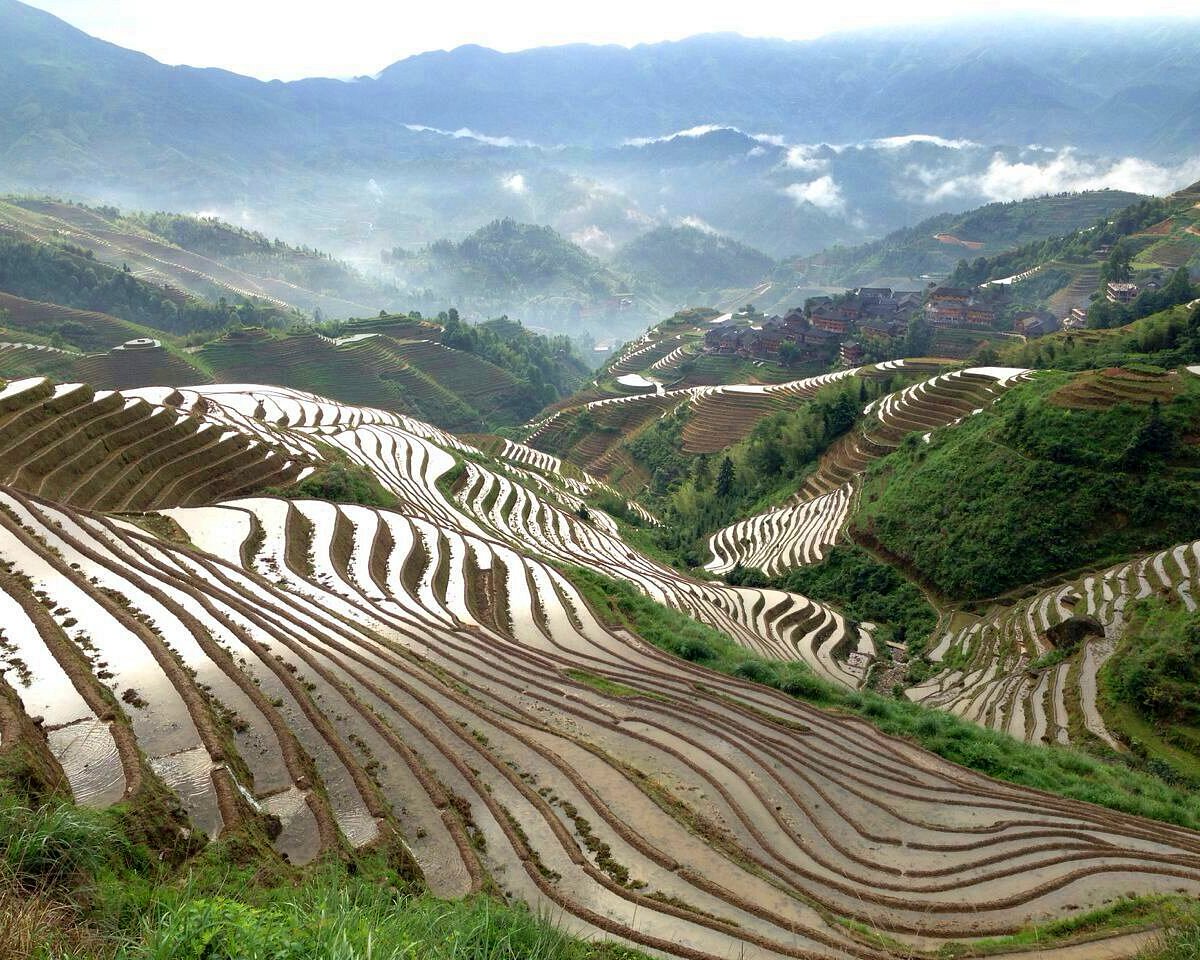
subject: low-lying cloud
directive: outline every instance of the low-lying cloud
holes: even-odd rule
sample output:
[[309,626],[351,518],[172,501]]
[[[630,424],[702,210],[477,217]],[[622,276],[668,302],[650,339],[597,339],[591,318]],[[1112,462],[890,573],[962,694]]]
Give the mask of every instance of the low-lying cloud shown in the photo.
[[518,196],[526,195],[529,191],[529,187],[523,174],[519,173],[514,173],[501,179],[501,185],[504,190]]
[[507,136],[493,136],[477,132],[465,127],[452,131],[425,125],[413,124],[405,124],[406,129],[415,132],[430,133],[456,139],[470,139],[491,146],[506,148],[522,147],[527,148],[535,148],[539,145],[531,141],[519,139]]
[[716,235],[720,233],[716,228],[699,217],[694,215],[689,215],[681,218],[678,222],[680,226],[689,227],[704,233],[712,235]]
[[784,159],[784,166],[790,169],[805,172],[817,172],[825,170],[828,165],[828,159],[820,155],[825,145],[817,145],[802,144],[789,147]]
[[760,133],[749,133],[735,126],[709,123],[696,126],[664,135],[657,136],[630,138],[623,141],[621,145],[629,147],[642,147],[654,144],[669,142],[678,139],[694,139],[720,132],[732,132],[768,146],[782,147],[786,145],[786,139],[778,134]]
[[931,171],[916,169],[914,175],[931,187],[925,198],[932,203],[961,198],[981,197],[990,201],[1008,201],[1046,194],[1104,189],[1117,189],[1146,194],[1164,195],[1200,178],[1200,156],[1174,166],[1164,166],[1141,158],[1097,159],[1082,157],[1073,148],[1064,148],[1043,159],[1010,159],[1000,152],[995,153],[984,170],[941,179],[930,175]]
[[793,183],[785,188],[784,192],[799,205],[807,203],[827,213],[834,214],[843,214],[846,209],[846,201],[839,186],[830,175],[825,175],[814,180],[803,183]]
[[967,139],[950,139],[930,134],[907,134],[876,139],[855,145],[859,149],[870,147],[883,150],[900,150],[918,144],[926,144],[935,146],[945,149],[960,150],[983,147],[980,143]]
[[608,233],[595,224],[591,224],[584,228],[571,234],[570,237],[571,241],[589,252],[596,254],[611,253],[616,247],[615,241]]

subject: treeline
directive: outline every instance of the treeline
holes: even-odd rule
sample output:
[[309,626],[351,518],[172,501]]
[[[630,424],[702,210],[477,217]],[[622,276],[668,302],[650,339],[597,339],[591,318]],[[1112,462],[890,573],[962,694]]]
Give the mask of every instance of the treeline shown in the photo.
[[443,327],[442,342],[446,346],[472,354],[501,367],[529,385],[531,397],[531,415],[559,398],[576,392],[588,379],[589,372],[585,364],[574,351],[570,338],[562,335],[550,337],[530,332],[519,323],[504,317],[475,325],[462,321],[454,308],[437,316]]
[[[130,214],[124,218],[181,247],[203,255],[217,258],[236,257],[254,253],[266,253],[293,249],[279,239],[272,241],[261,233],[233,226],[215,217],[194,217],[164,212]],[[303,248],[301,252],[309,256],[326,257],[320,252]]]
[[91,252],[70,246],[56,247],[0,237],[0,290],[27,299],[49,302],[81,310],[100,312],[169,333],[182,334],[198,330],[217,330],[234,323],[265,325],[279,322],[279,309],[246,303],[233,305],[222,299],[217,304],[186,297],[139,279],[126,269],[120,269],[96,261]]
[[1168,201],[1149,197],[1121,210],[1111,218],[1101,218],[1091,227],[1075,231],[1064,236],[1033,242],[991,257],[979,257],[972,261],[961,259],[946,283],[951,286],[973,287],[990,280],[1016,275],[1048,261],[1056,259],[1089,258],[1097,248],[1115,244],[1121,239],[1165,218],[1169,211]]

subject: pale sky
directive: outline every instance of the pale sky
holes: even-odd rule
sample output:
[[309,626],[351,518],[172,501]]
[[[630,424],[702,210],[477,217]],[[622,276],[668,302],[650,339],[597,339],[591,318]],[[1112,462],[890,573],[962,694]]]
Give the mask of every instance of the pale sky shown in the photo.
[[750,36],[806,39],[835,31],[954,16],[1030,12],[1075,16],[1197,16],[1197,0],[1142,0],[1133,7],[1125,0],[993,0],[985,5],[964,0],[857,0],[851,3],[808,3],[785,0],[602,0],[596,4],[578,0],[383,0],[38,0],[31,2],[93,35],[148,54],[165,63],[220,67],[264,79],[371,74],[410,54],[474,43],[505,51],[572,42],[632,44],[677,39],[704,32],[735,32]]

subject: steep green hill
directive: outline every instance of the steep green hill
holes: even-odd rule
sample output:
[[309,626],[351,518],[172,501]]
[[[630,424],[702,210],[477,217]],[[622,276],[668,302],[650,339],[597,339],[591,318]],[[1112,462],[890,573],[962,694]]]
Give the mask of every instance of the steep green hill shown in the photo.
[[1200,537],[1200,516],[1194,508],[1200,493],[1200,449],[1194,440],[1200,427],[1200,378],[1184,372],[1129,372],[1070,375],[1048,372],[1003,396],[995,405],[926,440],[913,433],[901,449],[875,464],[868,472],[852,527],[854,536],[873,544],[949,598],[964,599],[988,597],[1071,570],[1101,566],[1136,552],[1164,547]]
[[[1057,274],[1070,278],[1044,300],[1048,307],[1061,316],[1074,307],[1087,307],[1089,326],[1119,326],[1174,304],[1191,300],[1186,290],[1168,304],[1159,295],[1140,297],[1136,304],[1111,305],[1102,298],[1092,299],[1105,281],[1129,281],[1167,285],[1180,270],[1200,271],[1200,184],[1195,184],[1164,198],[1144,198],[1091,225],[1068,234],[1030,243],[994,256],[961,260],[948,280],[951,285],[967,286],[1023,274],[1030,277],[1014,287],[1037,286],[1046,276]],[[1181,283],[1186,284],[1187,276],[1179,273]]]
[[414,254],[398,248],[387,255],[392,265],[415,285],[433,285],[453,295],[478,297],[511,294],[604,298],[619,292],[625,284],[598,260],[548,227],[522,223],[507,218],[493,221],[459,242],[441,240]]
[[[687,226],[656,228],[634,239],[619,249],[611,262],[615,268],[645,284],[678,295],[693,295],[703,291],[710,293],[733,287],[750,287],[767,277],[776,268],[776,262],[764,253],[729,238]],[[721,299],[716,296],[708,298],[714,301]]]

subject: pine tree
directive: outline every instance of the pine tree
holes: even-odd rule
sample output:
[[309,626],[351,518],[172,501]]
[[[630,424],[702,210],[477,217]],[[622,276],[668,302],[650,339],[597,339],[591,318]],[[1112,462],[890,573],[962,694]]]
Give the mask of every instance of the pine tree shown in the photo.
[[722,461],[717,477],[715,491],[717,497],[722,498],[726,498],[731,494],[735,475],[733,462],[729,456],[725,456]]

